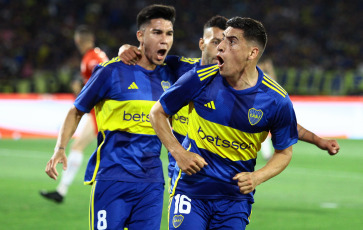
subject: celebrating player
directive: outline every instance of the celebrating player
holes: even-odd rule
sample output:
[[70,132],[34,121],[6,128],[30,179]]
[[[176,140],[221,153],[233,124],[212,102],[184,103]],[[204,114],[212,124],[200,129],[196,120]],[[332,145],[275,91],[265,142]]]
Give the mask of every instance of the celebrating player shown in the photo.
[[66,163],[64,149],[83,114],[95,107],[98,129],[98,146],[88,163],[85,176],[85,184],[92,184],[90,207],[90,225],[92,229],[122,229],[127,226],[129,230],[159,229],[162,215],[164,184],[162,165],[160,158],[161,143],[150,124],[149,117],[150,110],[162,93],[170,87],[175,81],[174,76],[167,66],[162,64],[173,43],[173,25],[175,18],[175,10],[172,6],[152,5],[141,10],[137,17],[138,30],[136,34],[143,54],[137,66],[129,66],[121,62],[118,57],[97,66],[91,78],[82,90],[68,114],[59,135],[54,154],[46,166],[46,172],[51,178],[56,179],[58,174],[55,167],[59,163]]
[[[218,46],[218,65],[202,66],[195,68],[184,75],[168,90],[152,108],[150,114],[150,121],[158,136],[177,162],[172,180],[172,194],[169,212],[169,229],[244,229],[249,222],[254,193],[256,186],[282,172],[290,162],[292,154],[292,145],[298,141],[297,126],[295,115],[292,104],[286,91],[257,67],[257,63],[265,48],[267,40],[267,36],[263,25],[258,21],[248,18],[234,17],[228,21],[222,42]],[[181,108],[190,102],[188,132],[182,147],[172,133],[167,117],[174,114]],[[258,170],[254,171],[258,151],[269,132],[271,132],[275,153],[265,166]]]
[[[197,66],[213,64],[217,64],[217,47],[223,38],[223,32],[226,28],[226,23],[228,19],[218,15],[213,17],[205,23],[203,31],[203,36],[199,41],[199,47],[201,51],[201,58],[189,58],[174,56],[168,56],[165,61],[176,73],[179,77],[188,71]],[[307,130],[299,124],[297,124],[299,137],[299,140],[313,144],[323,150],[327,150],[330,155],[334,155],[338,153],[340,147],[336,140],[330,140],[322,138]],[[182,143],[187,133],[189,106],[186,105],[172,117],[172,123],[174,136]],[[119,56],[126,64],[134,64],[138,62],[139,56],[141,53],[136,47],[128,45],[123,45],[119,51]],[[258,62],[258,66],[264,71],[267,71],[269,77],[275,80],[275,73],[270,59],[262,59]],[[267,137],[265,141],[263,142],[261,150],[262,156],[267,160],[271,158],[273,152],[270,148],[270,137]],[[170,179],[176,162],[169,152],[168,155],[169,158],[168,173]]]
[[[86,122],[78,137],[76,137],[72,145],[70,153],[68,157],[68,166],[66,171],[62,175],[60,182],[55,191],[41,191],[40,194],[44,197],[59,203],[61,203],[66,195],[69,187],[72,183],[76,174],[81,166],[83,159],[83,155],[85,148],[97,137],[97,126],[94,111],[92,109],[90,116],[86,116]],[[80,69],[83,79],[83,83],[86,84],[92,74],[94,68],[100,63],[108,61],[107,55],[99,48],[95,46],[95,36],[89,27],[82,25],[75,30],[74,39],[76,45],[78,49],[83,56]],[[78,83],[74,83],[73,88],[75,95],[79,94],[82,87]]]

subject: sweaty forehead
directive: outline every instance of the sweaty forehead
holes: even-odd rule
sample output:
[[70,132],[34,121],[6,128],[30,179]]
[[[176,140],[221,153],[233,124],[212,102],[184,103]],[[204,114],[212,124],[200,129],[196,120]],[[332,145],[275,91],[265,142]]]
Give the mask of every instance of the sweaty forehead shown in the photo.
[[155,19],[151,19],[149,23],[144,25],[144,29],[148,30],[152,30],[156,29],[158,30],[173,31],[173,25],[171,21],[163,19],[164,18],[159,18]]
[[235,37],[240,40],[241,39],[243,39],[243,30],[231,27],[226,27],[228,28],[224,31],[223,35],[226,37]]
[[210,28],[206,28],[204,31],[203,37],[206,38],[215,38],[222,39],[223,37],[223,30],[217,27],[208,27]]

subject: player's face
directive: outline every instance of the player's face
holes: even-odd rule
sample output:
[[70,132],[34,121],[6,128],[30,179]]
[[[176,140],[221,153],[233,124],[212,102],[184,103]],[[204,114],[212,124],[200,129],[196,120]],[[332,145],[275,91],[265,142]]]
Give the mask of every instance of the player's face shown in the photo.
[[203,38],[201,38],[199,42],[199,46],[202,52],[202,65],[215,64],[218,62],[216,57],[218,52],[217,47],[222,40],[223,38],[223,30],[217,27],[211,27],[204,30]]
[[138,38],[140,42],[140,46],[143,51],[144,56],[146,57],[145,61],[152,65],[161,65],[164,61],[173,43],[173,27],[172,22],[164,19],[158,18],[160,19],[152,19],[149,24],[139,30],[137,34]]
[[81,48],[79,48],[81,45],[81,36],[80,35],[76,33],[74,36],[74,40],[75,44],[76,45],[79,50]]
[[241,76],[243,73],[247,64],[251,61],[251,54],[255,51],[256,47],[251,42],[247,42],[243,36],[243,30],[234,28],[229,26],[224,32],[224,37],[222,41],[218,46],[218,52],[217,57],[221,75],[225,77],[232,77]]

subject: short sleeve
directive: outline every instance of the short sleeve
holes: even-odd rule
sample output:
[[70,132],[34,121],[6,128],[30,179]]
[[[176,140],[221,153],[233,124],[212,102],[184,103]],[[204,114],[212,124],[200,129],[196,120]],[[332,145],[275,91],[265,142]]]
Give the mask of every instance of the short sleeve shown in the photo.
[[271,132],[273,145],[275,149],[281,150],[285,149],[294,144],[297,143],[298,139],[297,124],[296,118],[292,103],[289,98],[285,98],[278,107],[271,127]]
[[75,107],[83,112],[89,113],[95,105],[103,99],[107,97],[107,94],[112,83],[112,69],[105,67],[100,66],[96,66],[93,73],[91,77],[77,97],[74,103]]
[[181,108],[189,103],[197,95],[201,88],[202,84],[198,77],[195,68],[186,73],[177,80],[175,84],[170,87],[167,91],[163,93],[159,100],[165,112],[169,115],[173,115],[178,112]]

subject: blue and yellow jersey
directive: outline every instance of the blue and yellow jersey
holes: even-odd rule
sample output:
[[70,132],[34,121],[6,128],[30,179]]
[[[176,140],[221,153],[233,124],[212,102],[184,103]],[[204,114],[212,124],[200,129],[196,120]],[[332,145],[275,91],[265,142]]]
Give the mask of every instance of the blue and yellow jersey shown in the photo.
[[85,175],[85,184],[91,184],[96,180],[113,180],[135,182],[164,182],[163,176],[162,165],[160,158],[161,143],[151,125],[149,118],[149,113],[151,108],[159,98],[161,94],[171,86],[175,81],[174,75],[167,65],[158,66],[152,71],[146,70],[138,65],[134,66],[129,66],[122,63],[118,57],[97,66],[92,76],[80,93],[74,104],[76,108],[84,112],[89,112],[94,106],[98,128],[98,144],[97,148],[91,157],[88,163]]
[[200,155],[207,161],[208,165],[195,175],[189,176],[181,171],[176,164],[172,180],[172,193],[179,192],[192,198],[209,199],[217,199],[222,198],[240,200],[249,200],[253,203],[253,192],[246,195],[240,193],[236,181],[231,179],[239,172],[253,172],[258,152],[269,131],[271,132],[273,144],[276,149],[282,150],[296,143],[298,139],[296,119],[292,104],[286,91],[267,76],[257,67],[259,75],[257,84],[253,87],[243,90],[234,90],[220,74],[217,65],[196,67],[182,77],[167,91],[162,95],[160,102],[167,114],[172,115],[185,105],[190,104],[189,115],[188,134],[183,143],[184,148]]
[[[168,55],[165,61],[167,64],[174,72],[176,76],[180,77],[184,74],[189,71],[196,66],[200,66],[200,62],[201,62],[200,58],[190,58]],[[177,112],[177,113],[173,115],[172,120],[172,124],[174,136],[175,136],[181,144],[185,138],[187,134],[188,116],[189,111],[189,107],[190,106],[186,105]],[[168,174],[169,178],[171,178],[174,168],[176,161],[168,151],[169,164],[168,165]]]

